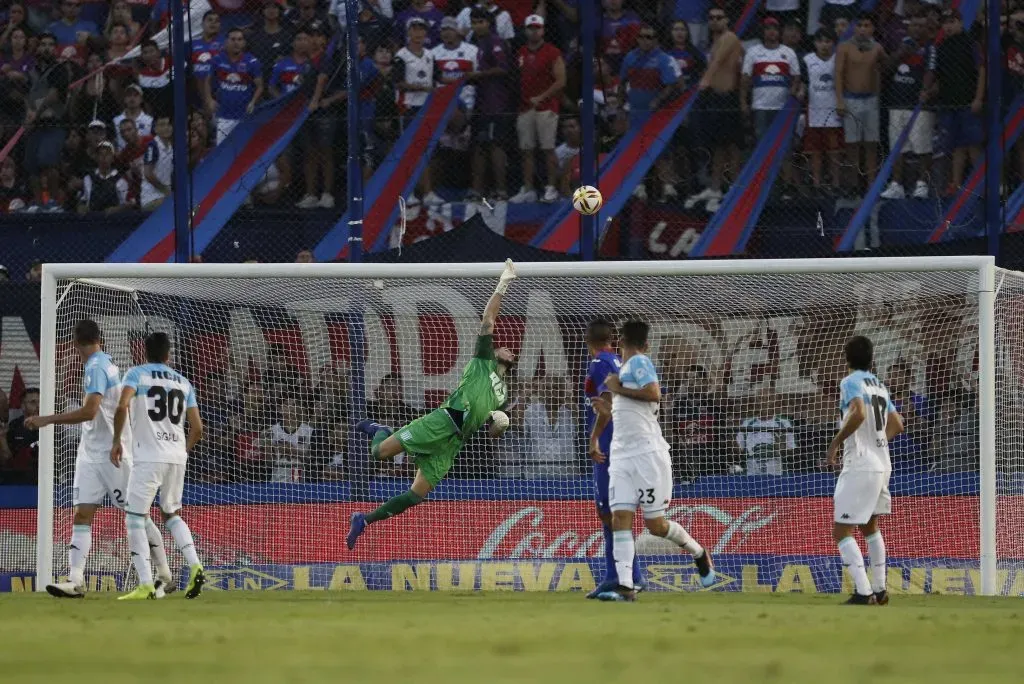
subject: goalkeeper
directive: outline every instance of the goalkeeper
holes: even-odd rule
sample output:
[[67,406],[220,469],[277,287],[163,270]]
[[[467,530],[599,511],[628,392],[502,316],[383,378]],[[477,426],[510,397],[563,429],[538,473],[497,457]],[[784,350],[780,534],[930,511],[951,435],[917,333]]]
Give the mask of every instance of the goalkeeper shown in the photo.
[[[507,260],[498,284],[484,311],[474,357],[465,367],[459,385],[438,409],[393,432],[389,427],[367,420],[361,421],[357,427],[372,436],[371,454],[374,459],[389,460],[404,452],[412,457],[417,467],[414,482],[408,491],[392,498],[370,513],[352,513],[346,547],[352,550],[367,525],[395,516],[422,502],[450,470],[465,441],[485,423],[494,411],[506,406],[508,395],[505,374],[515,365],[515,355],[507,348],[494,348],[493,331],[503,298],[510,283],[516,276],[512,260]],[[500,435],[508,425],[507,417],[492,424],[491,435]]]

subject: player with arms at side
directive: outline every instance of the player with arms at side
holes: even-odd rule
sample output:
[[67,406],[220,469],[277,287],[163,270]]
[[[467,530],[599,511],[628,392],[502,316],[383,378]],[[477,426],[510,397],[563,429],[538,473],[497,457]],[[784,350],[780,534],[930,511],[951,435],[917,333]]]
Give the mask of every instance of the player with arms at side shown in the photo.
[[[96,512],[108,495],[114,506],[123,509],[132,462],[128,451],[120,467],[111,464],[108,457],[113,431],[113,421],[121,386],[119,369],[102,349],[102,335],[99,327],[93,320],[85,319],[76,324],[73,334],[73,345],[84,363],[83,376],[84,399],[81,408],[59,414],[26,418],[26,427],[37,429],[50,425],[82,424],[82,431],[77,451],[73,489],[73,529],[68,549],[70,581],[46,585],[49,595],[61,598],[83,598],[86,590],[84,571],[92,540],[91,526]],[[152,522],[148,521],[145,531],[153,561],[157,569],[157,592],[173,591],[174,587],[161,534]]]
[[[612,516],[609,501],[608,456],[612,440],[613,428],[610,412],[601,413],[591,404],[586,412],[586,427],[590,442],[589,453],[593,463],[594,492],[598,515],[602,523],[606,569],[603,579],[594,590],[587,594],[587,599],[594,599],[602,592],[615,589],[618,585],[613,549]],[[591,357],[585,381],[584,394],[588,401],[601,397],[610,404],[612,396],[605,385],[606,377],[617,375],[622,365],[621,359],[613,348],[615,333],[614,323],[598,318],[588,325],[585,340]],[[633,579],[635,588],[641,588],[642,575],[637,558],[633,560]]]
[[[413,484],[408,491],[392,498],[370,513],[352,513],[346,546],[351,550],[367,525],[395,516],[422,502],[447,474],[464,443],[498,410],[507,405],[508,393],[505,376],[515,363],[515,355],[507,348],[494,349],[493,332],[503,297],[516,274],[511,260],[507,260],[498,284],[484,311],[474,357],[465,367],[459,385],[438,409],[393,432],[389,427],[367,420],[361,421],[357,427],[372,436],[371,454],[374,459],[391,460],[403,452],[414,457],[417,470]],[[502,427],[495,423],[490,430],[492,436],[499,436],[508,425],[506,416]]]
[[591,401],[600,414],[611,414],[615,426],[611,447],[609,471],[609,494],[613,534],[613,551],[618,581],[615,588],[599,593],[597,599],[604,601],[635,601],[636,593],[633,579],[635,551],[633,532],[634,515],[638,505],[643,509],[646,527],[653,535],[667,539],[689,553],[694,560],[703,587],[713,586],[716,577],[710,555],[681,525],[664,517],[672,495],[672,469],[668,445],[663,437],[658,419],[661,392],[654,365],[646,354],[649,329],[648,323],[632,320],[621,327],[620,347],[624,357],[620,373],[606,377],[605,385],[612,396],[611,407],[606,399],[599,397]]
[[[835,488],[833,538],[837,542],[843,564],[851,574],[855,585],[855,592],[846,603],[850,605],[888,604],[889,599],[886,589],[886,550],[877,517],[891,513],[891,500],[888,485],[891,474],[891,465],[888,442],[903,431],[903,421],[891,400],[887,389],[870,370],[873,362],[873,344],[867,337],[855,336],[845,344],[845,356],[850,373],[841,383],[840,411],[842,416],[841,427],[829,446],[827,460],[831,467],[840,465],[839,448],[843,448],[842,469]],[[859,527],[866,541],[871,562],[871,577],[869,581],[860,548],[853,535]]]
[[[120,397],[114,417],[113,443],[109,459],[116,467],[124,456],[121,435],[131,412],[132,443],[135,464],[128,481],[126,523],[129,547],[138,577],[138,587],[118,600],[140,600],[157,598],[144,534],[150,511],[158,491],[164,521],[191,569],[184,596],[190,600],[200,594],[205,578],[189,527],[179,516],[188,454],[202,437],[203,427],[193,386],[187,379],[167,365],[170,354],[170,340],[166,333],[156,332],[145,339],[146,364],[131,368],[125,375]],[[190,427],[186,438],[184,424],[186,418]]]

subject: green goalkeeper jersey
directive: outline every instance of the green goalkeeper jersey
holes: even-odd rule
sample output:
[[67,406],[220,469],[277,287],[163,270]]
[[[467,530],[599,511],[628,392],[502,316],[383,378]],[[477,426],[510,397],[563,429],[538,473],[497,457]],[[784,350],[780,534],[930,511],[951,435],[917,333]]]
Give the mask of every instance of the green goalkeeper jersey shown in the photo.
[[462,436],[468,437],[477,431],[488,419],[491,412],[502,407],[507,403],[508,389],[501,375],[498,374],[492,335],[478,335],[474,358],[465,367],[459,385],[440,407],[463,412]]

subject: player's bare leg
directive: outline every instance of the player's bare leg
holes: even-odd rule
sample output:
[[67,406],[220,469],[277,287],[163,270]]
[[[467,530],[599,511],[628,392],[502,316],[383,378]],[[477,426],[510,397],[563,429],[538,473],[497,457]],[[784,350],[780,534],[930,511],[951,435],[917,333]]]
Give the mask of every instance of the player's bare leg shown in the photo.
[[[373,511],[367,514],[359,512],[353,513],[350,518],[350,529],[346,540],[347,546],[350,550],[354,549],[358,538],[365,530],[368,525],[400,514],[424,501],[433,489],[433,485],[428,481],[421,470],[417,470],[416,476],[409,490],[390,499]],[[381,460],[391,459],[402,451],[402,444],[392,435],[382,442],[377,452]]]
[[69,577],[67,582],[60,582],[47,585],[46,590],[51,596],[62,598],[83,598],[86,590],[84,575],[84,568],[91,545],[91,527],[98,506],[94,504],[79,504],[74,510],[72,535],[68,547]]
[[889,596],[886,587],[886,549],[883,536],[878,526],[878,516],[872,516],[866,524],[859,526],[867,545],[870,562],[870,580],[877,605],[886,605],[889,601]]
[[706,588],[713,586],[716,577],[710,553],[690,536],[684,528],[676,522],[661,516],[659,517],[645,520],[645,525],[651,534],[671,541],[691,555],[698,570],[701,585]]
[[615,589],[598,594],[597,599],[603,601],[636,601],[636,592],[633,583],[633,563],[635,556],[635,541],[632,531],[633,527],[634,511],[628,510],[617,510],[612,512],[612,526],[614,542],[614,554],[616,569],[618,577],[618,585]]
[[834,523],[833,530],[833,537],[838,546],[843,563],[853,578],[855,585],[855,592],[845,603],[849,605],[876,605],[876,598],[871,589],[860,548],[853,536],[854,532],[858,526],[844,523]]

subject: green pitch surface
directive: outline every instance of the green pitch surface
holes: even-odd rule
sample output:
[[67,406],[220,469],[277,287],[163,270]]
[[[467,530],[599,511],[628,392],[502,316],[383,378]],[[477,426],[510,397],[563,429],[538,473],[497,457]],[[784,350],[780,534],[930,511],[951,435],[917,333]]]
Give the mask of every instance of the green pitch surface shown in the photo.
[[844,682],[1021,682],[1024,605],[1020,600],[932,596],[895,596],[888,607],[844,607],[835,596],[712,594],[645,594],[636,604],[600,604],[576,594],[401,594],[362,592],[207,593],[192,602],[178,594],[159,602],[116,602],[111,595],[92,595],[83,600],[57,600],[44,595],[0,594],[0,643],[2,680],[13,683],[168,682],[218,684],[222,682],[441,683],[676,683],[771,682],[829,684]]

